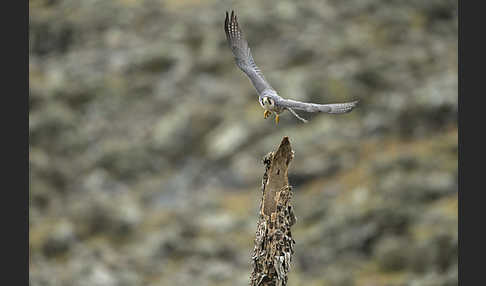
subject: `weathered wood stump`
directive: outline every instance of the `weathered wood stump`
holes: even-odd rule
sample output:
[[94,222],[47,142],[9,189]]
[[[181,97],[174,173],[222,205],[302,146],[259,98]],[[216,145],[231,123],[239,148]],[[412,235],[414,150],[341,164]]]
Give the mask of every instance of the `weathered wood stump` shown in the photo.
[[260,206],[260,211],[257,223],[257,228],[252,259],[253,270],[250,279],[250,285],[254,286],[261,285],[276,285],[280,286],[287,285],[287,278],[293,253],[294,253],[293,246],[295,242],[292,237],[290,228],[296,221],[290,201],[292,197],[292,192],[291,187],[288,182],[288,169],[290,162],[293,158],[294,153],[290,145],[288,137],[284,137],[277,150],[266,155],[263,160],[265,167],[265,171],[262,182],[262,198]]

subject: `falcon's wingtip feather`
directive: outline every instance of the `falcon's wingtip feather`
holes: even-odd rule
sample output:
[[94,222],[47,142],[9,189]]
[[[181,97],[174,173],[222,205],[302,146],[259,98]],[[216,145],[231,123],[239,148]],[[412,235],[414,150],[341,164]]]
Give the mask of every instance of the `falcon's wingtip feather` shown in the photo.
[[224,26],[225,32],[227,32],[228,21],[229,19],[228,11],[226,11],[226,14]]

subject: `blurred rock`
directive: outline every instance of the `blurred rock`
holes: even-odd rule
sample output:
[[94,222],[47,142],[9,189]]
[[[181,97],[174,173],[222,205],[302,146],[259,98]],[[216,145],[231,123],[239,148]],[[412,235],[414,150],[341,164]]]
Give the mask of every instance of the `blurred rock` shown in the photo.
[[391,272],[403,270],[407,266],[408,262],[408,256],[409,250],[406,246],[410,244],[406,239],[402,239],[399,237],[385,237],[376,243],[376,248],[374,251],[382,269],[387,272]]
[[57,255],[66,253],[72,246],[75,241],[75,237],[74,228],[70,222],[66,221],[62,221],[55,226],[54,230],[50,233],[48,238],[43,247],[44,254],[48,257],[52,257]]

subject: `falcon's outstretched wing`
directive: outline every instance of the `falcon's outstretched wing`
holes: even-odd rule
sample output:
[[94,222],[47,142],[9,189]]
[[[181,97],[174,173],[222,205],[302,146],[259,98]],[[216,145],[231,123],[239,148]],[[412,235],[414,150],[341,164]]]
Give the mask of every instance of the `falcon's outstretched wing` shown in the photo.
[[330,104],[320,104],[308,103],[287,99],[279,98],[276,103],[278,106],[283,107],[290,109],[302,110],[308,112],[322,112],[334,114],[338,114],[350,112],[357,104],[358,100],[350,102]]
[[273,89],[266,81],[262,73],[255,63],[251,54],[250,49],[246,40],[238,24],[236,16],[232,10],[230,18],[227,11],[224,26],[225,31],[227,40],[229,45],[232,50],[236,63],[242,71],[246,73],[249,78],[259,94],[261,94],[264,90],[269,89]]

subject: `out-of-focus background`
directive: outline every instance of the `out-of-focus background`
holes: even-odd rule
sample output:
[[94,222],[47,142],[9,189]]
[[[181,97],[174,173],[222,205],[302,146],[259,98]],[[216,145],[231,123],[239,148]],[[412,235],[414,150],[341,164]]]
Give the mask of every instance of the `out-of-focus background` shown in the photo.
[[[458,285],[457,263],[458,233],[457,229],[458,149],[457,139],[458,37],[457,1],[445,0],[266,1],[124,0],[30,0],[29,5],[29,81],[30,189],[29,212],[30,286],[55,285],[126,286],[139,285],[247,285],[261,189],[262,157],[278,145],[283,136],[289,136],[295,153],[289,177],[295,191],[293,201],[298,222],[293,227],[296,249],[288,285],[403,285],[426,286]],[[304,124],[286,112],[277,127],[273,118],[265,120],[254,89],[243,73],[236,67],[223,30],[225,11],[235,9],[256,61],[273,87],[285,98],[326,103],[361,99],[361,105],[351,113],[340,115],[299,113],[311,122]]]

